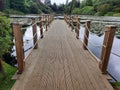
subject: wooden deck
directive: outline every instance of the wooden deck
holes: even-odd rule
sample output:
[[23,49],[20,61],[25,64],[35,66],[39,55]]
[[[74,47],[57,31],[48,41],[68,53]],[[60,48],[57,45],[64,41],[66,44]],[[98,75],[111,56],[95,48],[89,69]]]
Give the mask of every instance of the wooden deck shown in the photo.
[[12,90],[113,90],[112,86],[111,86],[107,80],[104,75],[102,75],[98,67],[98,63],[93,57],[87,50],[83,50],[81,41],[77,39],[76,40],[75,33],[71,32],[71,31],[63,20],[56,20],[54,21],[53,21],[47,32],[46,31],[44,35],[45,37],[41,40],[39,42],[39,48],[33,51],[29,58],[25,61],[25,69],[23,73],[18,79],[12,88]]

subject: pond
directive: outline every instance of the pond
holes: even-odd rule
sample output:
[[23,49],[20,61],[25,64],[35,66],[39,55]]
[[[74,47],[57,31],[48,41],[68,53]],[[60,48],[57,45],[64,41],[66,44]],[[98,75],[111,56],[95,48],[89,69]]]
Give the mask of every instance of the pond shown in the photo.
[[[118,81],[120,81],[120,49],[119,51],[120,45],[120,39],[119,39],[115,37],[114,36],[114,40],[112,49],[109,62],[107,71],[108,71],[113,78]],[[91,52],[98,58],[100,59],[102,48],[103,41],[104,37],[104,34],[101,36],[100,37],[93,33],[90,33],[89,38],[88,47]],[[81,27],[80,32],[80,39],[83,40],[84,34],[84,32],[85,28],[83,27]]]

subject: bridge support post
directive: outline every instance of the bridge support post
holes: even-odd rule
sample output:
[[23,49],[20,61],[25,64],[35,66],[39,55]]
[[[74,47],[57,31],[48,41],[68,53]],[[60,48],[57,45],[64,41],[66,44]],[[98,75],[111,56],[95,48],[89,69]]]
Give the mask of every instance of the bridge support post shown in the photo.
[[86,51],[87,49],[88,41],[90,28],[90,22],[92,21],[88,20],[87,19],[85,26],[85,30],[83,43],[83,47]]
[[24,58],[24,51],[23,42],[22,29],[21,31],[22,25],[18,24],[19,23],[15,23],[12,25],[14,34],[15,41],[16,51],[17,56],[18,70],[18,74],[21,74],[23,72],[24,66],[24,60],[23,62]]
[[117,28],[113,25],[106,25],[105,35],[103,43],[102,51],[101,56],[101,62],[100,60],[99,66],[103,74],[106,74],[107,72],[107,68],[109,60],[111,50],[112,46],[115,33],[116,29]]
[[[39,27],[40,25],[40,30],[41,40],[43,37],[43,32],[42,21],[42,17],[39,17],[39,22],[40,20]],[[43,17],[44,17],[44,16],[43,15]]]
[[33,24],[33,28],[32,26],[33,30],[33,37],[34,49],[37,49],[38,48],[37,37],[37,29],[35,19],[34,17],[32,24]]
[[49,26],[49,15],[47,15],[47,26]]
[[45,20],[46,24],[46,31],[48,31],[48,27],[47,29],[48,25],[48,21],[47,16]]
[[77,23],[76,27],[77,25],[76,34],[76,38],[79,39],[79,35],[80,23],[80,17],[79,19],[77,15],[77,17],[76,20],[77,18],[76,25]]

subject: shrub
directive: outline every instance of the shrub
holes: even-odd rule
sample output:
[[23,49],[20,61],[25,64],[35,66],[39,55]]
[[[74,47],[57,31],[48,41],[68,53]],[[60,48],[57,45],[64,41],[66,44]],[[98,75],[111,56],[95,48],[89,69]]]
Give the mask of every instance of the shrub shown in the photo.
[[72,14],[80,14],[81,13],[79,8],[75,8],[72,12]]
[[104,15],[106,16],[113,16],[114,12],[109,12]]
[[8,52],[9,49],[12,43],[12,36],[11,35],[12,31],[10,25],[10,20],[9,20],[5,17],[0,16],[0,59],[4,53]]
[[113,16],[115,16],[120,17],[120,13],[117,13],[113,14]]
[[103,4],[97,7],[97,11],[100,12],[101,15],[103,15],[107,12],[111,11],[111,7],[110,4]]
[[94,15],[95,12],[93,7],[91,6],[86,6],[86,7],[79,9],[81,8],[75,8],[72,13],[74,14],[78,14],[89,15]]
[[25,14],[23,12],[11,9],[6,9],[4,12],[9,15],[10,14],[14,14],[21,15]]

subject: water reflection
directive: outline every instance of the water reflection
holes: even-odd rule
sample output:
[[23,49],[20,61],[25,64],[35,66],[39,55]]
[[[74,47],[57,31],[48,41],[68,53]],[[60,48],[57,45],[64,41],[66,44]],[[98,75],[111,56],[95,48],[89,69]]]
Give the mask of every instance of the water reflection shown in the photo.
[[[120,56],[119,58],[120,54],[120,49],[119,51],[120,43],[120,39],[118,39],[115,37],[114,36],[114,40],[112,49],[110,57],[110,59],[108,67],[108,72],[118,81],[120,81]],[[100,59],[102,47],[104,35],[103,35],[100,37],[95,34],[91,33],[90,32],[89,38],[88,49],[89,47],[90,51],[92,51],[93,54]],[[82,27],[81,26],[80,33],[80,37],[83,41],[84,33],[84,29],[86,28]]]

